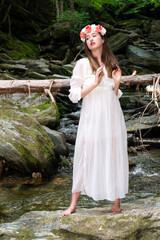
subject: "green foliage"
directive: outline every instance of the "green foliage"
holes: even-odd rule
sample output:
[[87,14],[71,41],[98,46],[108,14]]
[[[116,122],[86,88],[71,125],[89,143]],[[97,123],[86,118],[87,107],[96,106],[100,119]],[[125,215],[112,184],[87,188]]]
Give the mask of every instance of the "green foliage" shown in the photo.
[[160,7],[160,0],[126,0],[128,1],[120,0],[90,0],[90,2],[91,6],[98,10],[100,10],[104,7],[102,6],[113,7],[115,8],[115,14],[117,15],[122,14],[122,13],[126,15],[131,14],[143,13],[144,8],[150,7],[148,8],[152,11],[157,8]]
[[37,51],[38,53],[38,48],[36,44],[29,42],[24,42],[18,39],[14,38],[11,36],[2,32],[0,32],[0,46],[1,44],[0,52],[6,52],[9,56],[14,58],[18,60],[18,59],[25,58],[27,59],[28,58],[36,57]]
[[74,11],[74,12],[72,15],[70,10],[65,10],[63,14],[58,16],[57,18],[57,22],[70,22],[70,23],[72,26],[72,28],[70,28],[70,32],[75,33],[79,33],[79,32],[84,25],[91,23],[91,21],[89,19],[89,13],[87,12],[82,12]]

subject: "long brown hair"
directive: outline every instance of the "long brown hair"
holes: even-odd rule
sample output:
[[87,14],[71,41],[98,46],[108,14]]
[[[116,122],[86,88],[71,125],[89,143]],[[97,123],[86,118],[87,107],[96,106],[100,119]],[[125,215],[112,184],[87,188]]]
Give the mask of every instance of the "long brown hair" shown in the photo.
[[[108,73],[108,77],[111,77],[112,75],[112,71],[116,69],[116,67],[118,64],[118,62],[115,56],[109,47],[107,40],[106,33],[103,37],[100,33],[100,35],[104,41],[102,49],[102,54],[101,59],[104,64],[106,68]],[[92,72],[95,73],[95,72],[100,66],[97,60],[92,54],[92,53],[87,46],[86,41],[85,42],[85,48],[84,46],[85,53],[90,62],[91,68],[92,68]]]

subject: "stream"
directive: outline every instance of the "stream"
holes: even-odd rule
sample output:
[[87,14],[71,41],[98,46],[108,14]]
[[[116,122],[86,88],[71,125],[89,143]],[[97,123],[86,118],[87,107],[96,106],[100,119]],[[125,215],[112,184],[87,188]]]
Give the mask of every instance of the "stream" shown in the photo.
[[[19,175],[4,175],[0,183],[0,222],[9,222],[14,220],[26,212],[32,211],[51,210],[63,210],[69,206],[71,198],[72,176],[72,162],[74,150],[74,144],[68,143],[69,155],[67,159],[68,163],[66,167],[62,166],[56,175],[49,179],[42,179],[42,181],[39,185],[27,184],[25,183],[31,181],[31,177],[23,177]],[[160,166],[159,162],[160,158],[160,148],[149,148],[148,150],[138,151],[136,156],[129,155],[129,160],[136,164],[130,169],[129,182],[129,192],[124,199],[120,200],[123,202],[127,202],[152,196],[159,196],[160,182]],[[69,135],[71,134],[76,135],[78,119],[80,112],[80,104],[78,104],[76,112],[69,114],[61,118],[61,123],[57,130]],[[99,201],[94,201],[92,198],[82,195],[79,200],[77,208],[84,208],[101,207],[111,203],[107,200]],[[126,118],[127,111],[125,109],[124,113]],[[135,92],[131,95],[134,96]]]

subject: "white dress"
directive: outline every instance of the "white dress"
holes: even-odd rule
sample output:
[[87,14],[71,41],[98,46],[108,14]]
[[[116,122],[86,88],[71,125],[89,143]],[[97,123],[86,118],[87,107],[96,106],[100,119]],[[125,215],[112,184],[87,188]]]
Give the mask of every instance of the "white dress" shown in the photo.
[[[127,142],[127,133],[123,113],[119,102],[119,98],[122,94],[121,90],[118,91],[118,95],[116,95],[113,89],[114,87],[114,80],[107,77],[107,70],[103,67],[104,75],[99,85],[83,98],[80,118],[75,146],[73,170],[73,180],[72,193],[81,192],[81,194],[85,194],[91,197],[95,200],[101,200],[105,199],[113,201],[117,198],[123,198],[128,191],[128,165]],[[91,67],[88,58],[83,58],[78,60],[74,69],[70,84],[71,87],[69,97],[73,103],[77,103],[81,98],[81,89],[88,86],[94,82],[95,77],[92,73]]]

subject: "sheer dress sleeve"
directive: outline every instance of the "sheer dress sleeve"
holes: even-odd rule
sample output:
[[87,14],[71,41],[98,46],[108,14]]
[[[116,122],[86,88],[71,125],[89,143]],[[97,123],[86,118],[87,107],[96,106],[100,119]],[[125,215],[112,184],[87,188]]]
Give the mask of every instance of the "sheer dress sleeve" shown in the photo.
[[82,69],[80,68],[82,68],[81,64],[82,66],[80,59],[76,64],[73,70],[73,74],[70,81],[70,91],[69,89],[70,94],[68,95],[70,100],[74,103],[78,103],[78,102],[81,98],[81,91],[83,82],[82,78],[83,80],[82,73]]
[[119,88],[118,90],[118,94],[117,95],[119,99],[122,95],[123,93]]

